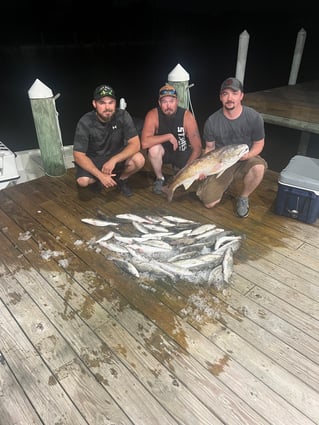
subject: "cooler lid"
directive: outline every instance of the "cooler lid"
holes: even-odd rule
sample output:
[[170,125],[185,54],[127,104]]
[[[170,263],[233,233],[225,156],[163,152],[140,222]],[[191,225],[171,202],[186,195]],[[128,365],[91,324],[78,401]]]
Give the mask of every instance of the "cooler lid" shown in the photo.
[[280,183],[318,192],[319,190],[319,159],[315,158],[308,157],[300,155],[296,155],[291,159],[289,163],[281,172],[279,178],[279,183]]

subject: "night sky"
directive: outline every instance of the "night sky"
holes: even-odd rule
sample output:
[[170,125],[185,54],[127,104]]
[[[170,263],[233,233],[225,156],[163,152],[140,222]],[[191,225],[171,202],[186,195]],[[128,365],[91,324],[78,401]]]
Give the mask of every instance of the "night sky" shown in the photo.
[[194,86],[191,90],[192,102],[199,125],[201,129],[207,116],[219,107],[218,90],[222,80],[235,74],[239,36],[245,29],[250,36],[244,86],[246,92],[261,90],[287,84],[297,35],[301,27],[307,31],[307,37],[297,82],[319,79],[319,25],[316,11],[304,1],[287,6],[278,1],[256,2],[197,0],[112,0],[79,4],[78,0],[62,0],[47,2],[32,0],[18,3],[2,0],[0,7],[0,65],[1,69],[0,94],[0,140],[14,150],[38,147],[27,92],[37,77],[50,87],[54,94],[61,93],[57,105],[64,144],[72,144],[74,128],[78,119],[91,107],[91,95],[94,87],[101,83],[113,85],[119,97],[125,97],[128,103],[128,110],[134,116],[143,118],[148,109],[155,105],[158,89],[166,80],[167,75],[179,62],[190,74]]
[[0,45],[37,43],[44,41],[54,43],[68,43],[73,42],[76,36],[79,41],[86,42],[98,40],[106,42],[117,40],[139,40],[160,39],[172,37],[191,36],[208,38],[211,34],[227,33],[236,30],[258,31],[268,33],[274,41],[284,33],[286,29],[293,27],[297,29],[305,27],[312,32],[318,31],[318,27],[314,5],[309,6],[307,1],[292,2],[288,5],[270,0],[266,2],[250,1],[239,1],[235,2],[204,0],[113,0],[94,2],[81,5],[76,0],[62,0],[47,2],[32,0],[22,2],[18,5],[8,0],[3,0],[0,7],[1,37]]

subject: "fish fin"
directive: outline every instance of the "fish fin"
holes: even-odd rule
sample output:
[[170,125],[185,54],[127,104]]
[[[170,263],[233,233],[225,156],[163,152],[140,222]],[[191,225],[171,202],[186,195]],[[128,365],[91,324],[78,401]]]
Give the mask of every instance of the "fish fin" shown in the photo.
[[191,186],[194,181],[195,179],[196,181],[196,176],[195,178],[191,178],[184,181],[183,184],[183,185],[186,191],[190,186]]
[[[221,169],[216,175],[217,180],[218,178],[219,177],[223,174],[223,172],[227,170],[228,167],[224,168],[226,167],[221,168]],[[222,166],[222,164],[219,165]]]
[[167,195],[168,202],[171,202],[173,198],[174,191],[172,190],[168,190]]
[[219,177],[224,173],[225,169],[222,169],[216,176],[217,179]]

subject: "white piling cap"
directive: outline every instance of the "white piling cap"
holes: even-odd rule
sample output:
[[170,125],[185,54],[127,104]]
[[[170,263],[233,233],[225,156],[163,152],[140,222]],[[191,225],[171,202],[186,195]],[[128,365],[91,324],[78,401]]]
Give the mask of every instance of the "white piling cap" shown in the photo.
[[53,93],[51,89],[44,84],[38,79],[35,80],[35,81],[28,91],[29,98],[32,99],[49,98],[53,97]]
[[173,81],[178,82],[189,81],[190,77],[189,73],[179,64],[177,64],[173,70],[168,74],[168,81],[175,82]]
[[127,106],[127,104],[125,98],[121,98],[119,103],[119,107],[120,109],[125,110]]

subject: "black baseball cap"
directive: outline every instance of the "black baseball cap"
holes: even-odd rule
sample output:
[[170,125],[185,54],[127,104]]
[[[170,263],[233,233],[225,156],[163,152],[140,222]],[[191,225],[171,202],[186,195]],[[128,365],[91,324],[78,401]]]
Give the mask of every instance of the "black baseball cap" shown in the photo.
[[115,92],[113,88],[105,84],[104,84],[97,86],[93,93],[93,98],[94,100],[98,100],[104,97],[110,97],[116,99],[116,97]]

